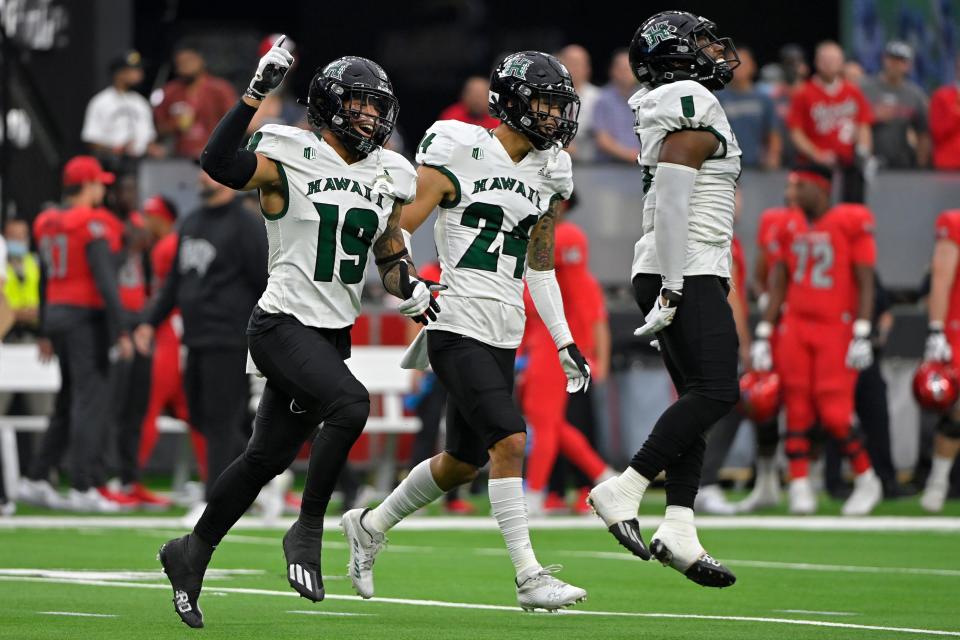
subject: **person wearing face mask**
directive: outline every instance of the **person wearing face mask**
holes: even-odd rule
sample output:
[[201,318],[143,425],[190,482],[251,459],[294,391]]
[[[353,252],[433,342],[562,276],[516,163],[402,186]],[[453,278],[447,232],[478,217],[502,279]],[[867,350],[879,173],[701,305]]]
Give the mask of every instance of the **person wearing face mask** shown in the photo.
[[184,42],[178,46],[174,54],[174,68],[176,77],[164,85],[162,102],[154,110],[158,134],[163,138],[172,138],[174,156],[197,159],[218,122],[237,100],[236,91],[227,81],[208,72],[204,56],[195,43]]
[[180,229],[180,239],[173,265],[162,287],[150,302],[143,315],[144,321],[134,330],[134,342],[141,353],[150,353],[156,329],[179,307],[183,324],[182,343],[188,350],[184,379],[184,387],[192,423],[206,438],[208,445],[207,497],[217,476],[242,452],[248,435],[247,412],[249,385],[245,371],[247,350],[246,327],[250,313],[267,284],[267,240],[264,225],[240,203],[234,190],[216,182],[202,171],[199,175],[200,208],[186,217]]
[[6,339],[28,337],[36,334],[38,328],[40,300],[40,266],[38,258],[29,250],[29,226],[24,220],[12,219],[7,221],[3,231],[7,247],[7,264],[5,272],[6,282],[3,289],[4,295],[14,315],[14,324],[11,335]]

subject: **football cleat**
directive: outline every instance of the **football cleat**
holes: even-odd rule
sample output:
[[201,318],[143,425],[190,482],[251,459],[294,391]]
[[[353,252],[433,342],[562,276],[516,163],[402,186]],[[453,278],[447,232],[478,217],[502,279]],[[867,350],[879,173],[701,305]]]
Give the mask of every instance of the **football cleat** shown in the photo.
[[355,592],[363,598],[368,599],[373,597],[374,593],[373,567],[376,557],[386,545],[387,539],[383,533],[370,531],[363,524],[363,517],[370,509],[354,509],[344,513],[341,523],[341,527],[346,537],[350,551],[350,555],[347,569]]
[[315,535],[307,534],[297,521],[284,534],[282,545],[287,565],[287,576],[290,586],[303,597],[314,602],[322,601],[326,597],[319,563],[321,555],[322,531]]
[[200,628],[204,627],[202,610],[198,606],[198,601],[202,587],[202,582],[206,566],[199,570],[192,566],[189,557],[188,550],[189,534],[179,538],[171,540],[160,547],[158,558],[168,579],[172,586],[174,593],[173,603],[176,612],[184,623],[193,628]]
[[705,551],[699,541],[693,524],[670,522],[664,522],[653,536],[650,547],[653,556],[664,565],[677,570],[690,580],[704,587],[723,588],[733,585],[737,579],[734,574]]
[[789,513],[795,515],[813,515],[817,510],[817,496],[808,476],[802,478],[796,478],[791,480],[788,488]]
[[842,507],[842,514],[846,516],[864,516],[870,514],[883,498],[883,484],[871,468],[857,476],[854,480],[854,487],[853,491]]
[[53,509],[63,509],[66,505],[66,499],[46,480],[32,480],[25,477],[20,479],[15,497],[17,500],[26,504]]
[[71,488],[67,493],[63,508],[70,511],[80,512],[101,513],[118,513],[122,510],[118,504],[104,497],[95,488],[90,488],[85,491],[81,491]]
[[562,568],[559,564],[540,568],[516,579],[517,599],[523,611],[533,611],[540,608],[554,613],[561,608],[568,607],[586,600],[587,592],[583,589],[566,583],[552,576]]
[[631,504],[620,496],[616,487],[616,477],[599,484],[591,490],[586,500],[596,515],[600,517],[618,543],[636,556],[643,560],[649,560],[651,555],[641,536],[638,520],[636,518],[637,506]]
[[695,500],[695,510],[699,513],[703,513],[715,515],[733,515],[737,513],[737,507],[728,501],[720,486],[716,484],[712,484],[700,488]]
[[779,505],[781,498],[780,482],[776,468],[772,460],[759,459],[757,465],[757,470],[754,487],[749,495],[736,505],[738,513],[747,513],[762,509],[775,507]]

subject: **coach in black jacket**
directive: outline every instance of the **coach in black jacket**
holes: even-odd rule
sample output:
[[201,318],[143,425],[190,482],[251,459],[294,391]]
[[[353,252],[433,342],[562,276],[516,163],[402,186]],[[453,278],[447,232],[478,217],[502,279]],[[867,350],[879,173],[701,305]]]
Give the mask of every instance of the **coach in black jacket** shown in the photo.
[[267,284],[267,242],[264,224],[236,199],[236,192],[217,183],[201,171],[200,190],[203,206],[185,219],[179,231],[179,241],[174,265],[163,286],[145,312],[144,323],[137,327],[133,338],[140,351],[150,350],[154,330],[175,308],[179,308],[183,321],[182,343],[188,350],[184,382],[192,424],[206,437],[208,462],[207,492],[224,469],[242,452],[249,430],[246,424],[249,385],[246,373],[246,325],[251,312]]

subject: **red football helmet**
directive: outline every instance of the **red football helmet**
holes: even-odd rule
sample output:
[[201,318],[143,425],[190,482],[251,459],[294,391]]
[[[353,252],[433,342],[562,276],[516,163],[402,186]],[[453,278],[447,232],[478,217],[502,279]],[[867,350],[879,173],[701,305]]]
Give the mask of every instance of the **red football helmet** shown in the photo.
[[740,389],[741,393],[740,408],[742,413],[755,422],[765,422],[775,417],[779,410],[781,402],[781,383],[779,375],[775,372],[750,371],[740,378]]
[[933,361],[922,363],[915,374],[913,381],[913,393],[918,403],[922,408],[939,413],[944,413],[951,409],[960,395],[960,378],[955,368],[949,362],[938,362]]

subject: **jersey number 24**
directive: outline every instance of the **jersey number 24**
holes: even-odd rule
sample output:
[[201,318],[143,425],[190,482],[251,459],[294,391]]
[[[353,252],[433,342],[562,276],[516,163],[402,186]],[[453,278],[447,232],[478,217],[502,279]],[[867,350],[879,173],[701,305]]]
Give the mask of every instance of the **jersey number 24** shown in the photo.
[[[457,268],[473,269],[496,272],[501,252],[500,247],[491,251],[491,247],[501,232],[504,218],[504,211],[500,206],[483,203],[473,203],[464,210],[461,216],[461,224],[473,228],[479,228],[480,232],[468,248],[457,264]],[[538,216],[530,215],[523,219],[509,232],[503,231],[502,253],[517,258],[512,277],[520,280],[523,276],[526,253],[530,230],[538,220]]]

